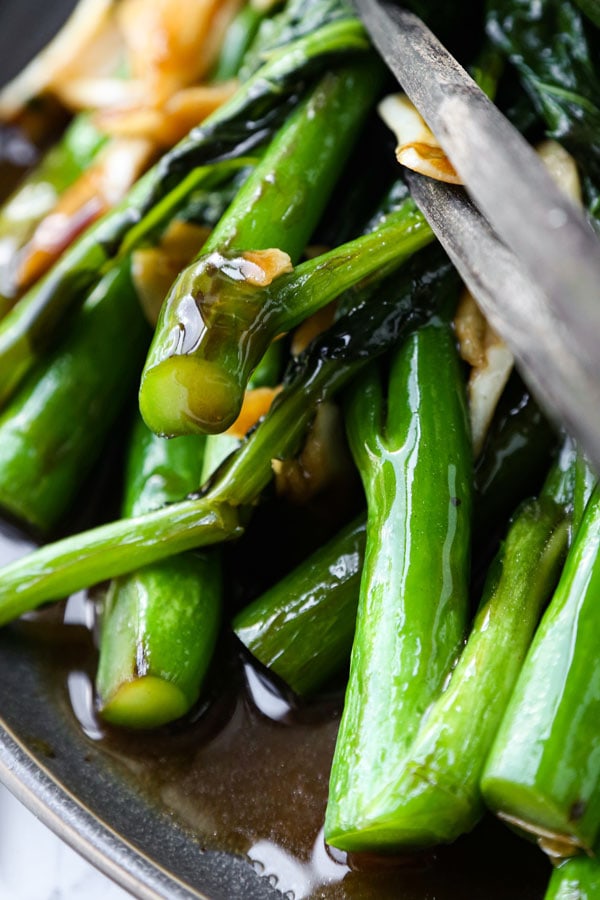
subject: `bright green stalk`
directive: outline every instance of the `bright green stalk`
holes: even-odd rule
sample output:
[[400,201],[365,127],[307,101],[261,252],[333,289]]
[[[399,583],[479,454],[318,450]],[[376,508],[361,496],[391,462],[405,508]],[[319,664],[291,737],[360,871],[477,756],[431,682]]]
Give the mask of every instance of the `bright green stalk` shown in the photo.
[[201,438],[168,441],[156,438],[136,416],[127,456],[122,509],[122,517],[134,517],[178,501],[198,489],[204,461],[205,441]]
[[239,414],[249,374],[282,326],[277,316],[281,294],[279,278],[275,278],[271,292],[259,286],[269,283],[268,267],[246,257],[243,252],[279,249],[297,261],[326,205],[347,154],[381,86],[381,66],[370,59],[326,75],[278,133],[265,155],[211,235],[198,260],[180,275],[164,304],[142,378],[139,407],[148,426],[158,434],[171,435],[198,432],[216,433],[225,430]]
[[241,611],[233,620],[233,630],[250,652],[264,665],[270,669],[297,693],[304,696],[314,692],[347,663],[352,645],[366,537],[365,516],[360,516],[279,582]]
[[503,818],[537,837],[539,844],[554,856],[569,856],[581,851],[592,852],[600,834],[600,740],[597,727],[597,714],[600,707],[600,668],[597,662],[597,638],[600,622],[598,595],[600,588],[600,491],[596,487],[570,550],[557,590],[539,628],[524,665],[483,774],[482,789],[486,804]]
[[386,851],[396,845],[405,825],[397,817],[395,794],[403,763],[429,704],[436,698],[458,652],[467,622],[471,496],[471,449],[463,381],[451,331],[446,324],[436,320],[414,333],[392,358],[386,390],[383,385],[384,374],[373,366],[352,392],[347,423],[350,445],[363,479],[368,505],[367,543],[348,688],[332,766],[325,830],[326,842],[346,850]]
[[[364,528],[360,518],[334,537],[325,547],[318,550],[291,573],[238,613],[233,624],[234,630],[240,639],[259,661],[272,670],[298,693],[304,694],[316,691],[335,670],[342,667],[349,659],[353,636],[360,575],[364,561],[364,541],[361,537]],[[572,507],[575,463],[575,448],[568,441],[543,488],[546,499],[542,505],[551,508],[549,498],[569,512]],[[506,548],[502,554],[506,561]]]
[[197,700],[216,642],[221,615],[221,576],[219,555],[208,552],[204,554],[188,553],[163,560],[112,582],[106,597],[97,685],[100,717],[113,725],[133,729],[152,729],[179,718],[187,713]]
[[[225,432],[220,434],[206,435],[204,463],[202,473],[202,484],[208,481],[222,464],[243,443],[242,439],[232,434]],[[254,371],[248,384],[249,389],[264,387],[274,387],[281,382],[284,366],[284,341],[274,341],[268,348],[260,362]]]
[[[191,552],[152,564],[112,582],[104,603],[98,672],[96,683],[100,715],[112,724],[132,728],[153,728],[180,717],[196,702],[216,641],[221,615],[221,576],[219,554]],[[122,512],[124,517],[140,515],[169,503],[177,502],[197,488],[201,480],[205,439],[195,436],[166,441],[151,434],[141,421],[137,419],[132,438],[126,476],[126,488]]]
[[259,70],[243,84],[231,100],[222,106],[140,179],[119,205],[88,230],[61,258],[50,271],[19,302],[0,324],[0,404],[5,402],[35,363],[40,354],[53,340],[68,309],[75,303],[80,302],[101,277],[112,260],[143,242],[157,225],[154,209],[160,206],[159,226],[170,220],[186,203],[191,193],[213,179],[212,166],[218,162],[244,156],[269,138],[288,112],[290,100],[303,90],[306,78],[318,72],[332,57],[364,52],[368,47],[362,26],[354,17],[349,16],[330,23],[274,52]]
[[295,367],[294,374],[257,430],[222,467],[206,495],[174,504],[136,518],[121,520],[49,545],[0,570],[0,623],[4,623],[50,600],[56,599],[103,580],[109,579],[193,548],[212,544],[241,535],[246,510],[272,478],[272,459],[295,453],[319,401],[328,398],[347,383],[370,359],[384,352],[399,336],[410,332],[432,313],[448,291],[449,265],[436,254],[413,260],[395,277],[393,285],[387,282],[370,302],[357,302],[356,307],[310,347]]
[[600,865],[597,858],[579,857],[564,862],[553,871],[544,900],[597,900],[600,895]]
[[[376,292],[366,290],[366,302],[361,302],[360,296],[354,298],[355,305],[327,332],[308,347],[293,369],[285,390],[275,400],[268,415],[241,450],[227,461],[220,471],[218,480],[211,486],[210,497],[222,502],[236,504],[250,504],[272,478],[272,459],[295,453],[310,421],[317,403],[328,399],[344,386],[371,358],[378,356],[425,320],[445,301],[453,286],[447,267],[435,253],[430,256],[419,255],[395,275],[386,280]],[[273,454],[272,447],[281,447],[280,452]]]
[[47,545],[20,560],[20,566],[13,564],[0,569],[0,624],[4,624],[46,602],[63,598],[76,591],[193,549],[209,546],[238,537],[244,532],[240,510],[224,503],[213,503],[208,499],[192,499],[179,502],[134,518],[122,519]]
[[83,480],[99,457],[125,402],[132,398],[151,333],[139,305],[128,260],[124,261],[103,279],[71,321],[61,341],[48,357],[40,361],[19,392],[0,415],[0,506],[18,519],[46,534],[57,524],[72,502]]
[[577,478],[577,472],[579,464],[578,453],[575,443],[568,434],[564,439],[555,461],[546,479],[543,489],[543,495],[551,499],[564,508],[566,515],[573,520]]
[[[410,198],[380,222],[377,230],[299,265],[290,273],[279,276],[269,287],[260,288],[233,281],[221,268],[209,271],[216,253],[208,255],[181,276],[175,288],[177,295],[172,307],[168,302],[163,308],[162,324],[170,323],[170,334],[185,334],[183,315],[188,314],[188,333],[193,332],[195,340],[190,338],[195,348],[188,354],[165,357],[154,364],[160,353],[156,339],[147,362],[140,395],[140,405],[149,425],[158,430],[177,434],[190,431],[223,431],[239,414],[245,390],[255,367],[278,334],[291,330],[307,317],[355,285],[382,278],[414,252],[432,241],[433,235],[427,223]],[[196,301],[201,310],[192,319],[189,306],[181,301],[200,295],[201,299]],[[243,265],[243,257],[228,259],[232,266]],[[221,302],[213,312],[212,304],[216,295]],[[174,399],[182,400],[183,406],[178,410]]]
[[478,785],[485,761],[523,662],[543,605],[557,581],[566,548],[568,529],[563,508],[546,498],[527,502],[518,513],[490,570],[483,594],[482,602],[467,643],[453,672],[448,687],[425,714],[422,725],[402,765],[392,790],[384,789],[378,801],[392,810],[396,849],[420,848],[453,841],[476,824],[485,809]]

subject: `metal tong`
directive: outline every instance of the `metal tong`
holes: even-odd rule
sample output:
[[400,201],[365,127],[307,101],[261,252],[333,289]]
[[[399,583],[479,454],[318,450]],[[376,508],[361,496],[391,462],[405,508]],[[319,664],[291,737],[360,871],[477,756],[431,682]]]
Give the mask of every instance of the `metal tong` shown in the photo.
[[404,90],[436,136],[465,185],[465,190],[412,173],[406,173],[413,197],[493,327],[512,349],[522,374],[551,415],[575,437],[600,472],[600,241],[582,213],[556,187],[530,146],[418,17],[384,0],[355,0],[355,5],[375,45]]

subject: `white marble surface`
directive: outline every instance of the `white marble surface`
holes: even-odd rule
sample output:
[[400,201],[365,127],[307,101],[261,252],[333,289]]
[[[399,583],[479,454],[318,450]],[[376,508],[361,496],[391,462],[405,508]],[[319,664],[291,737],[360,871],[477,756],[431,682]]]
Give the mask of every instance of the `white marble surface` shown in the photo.
[[131,900],[131,895],[108,879],[57,837],[4,788],[0,784],[0,900]]

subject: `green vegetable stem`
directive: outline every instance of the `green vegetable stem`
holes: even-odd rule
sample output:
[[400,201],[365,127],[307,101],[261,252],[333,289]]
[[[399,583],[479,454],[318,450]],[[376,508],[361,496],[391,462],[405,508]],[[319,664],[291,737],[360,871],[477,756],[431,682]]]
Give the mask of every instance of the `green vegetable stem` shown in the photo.
[[427,707],[437,696],[459,650],[467,622],[472,473],[472,458],[463,381],[451,331],[445,322],[436,319],[413,334],[393,356],[384,390],[385,369],[373,367],[351,393],[347,422],[350,445],[364,482],[368,509],[367,541],[349,683],[332,767],[325,827],[326,841],[340,849],[385,851],[397,846],[405,828],[396,811],[396,782]]
[[583,520],[586,509],[598,480],[597,476],[582,450],[578,450],[575,472],[573,520],[573,532],[575,535]]
[[[100,715],[111,724],[129,728],[154,728],[185,715],[198,699],[217,638],[222,608],[222,567],[219,547],[202,552],[194,551],[157,562],[113,581],[108,591],[103,610],[98,672],[96,685]],[[209,478],[219,463],[241,442],[230,436],[189,436],[167,440],[155,436],[138,417],[133,430],[126,474],[122,512],[124,517],[133,517],[181,500]],[[281,364],[280,348],[275,344],[273,351],[265,355],[259,376],[263,383],[277,381]]]
[[[263,158],[209,238],[200,258],[181,274],[165,302],[144,371],[140,392],[140,408],[147,425],[158,434],[172,435],[194,432],[214,433],[225,430],[238,415],[248,377],[278,330],[290,325],[275,314],[272,295],[267,297],[261,289],[269,286],[274,276],[275,295],[280,298],[279,274],[287,269],[272,252],[260,256],[256,251],[280,250],[296,262],[322,213],[342,165],[381,85],[381,68],[370,59],[326,75],[283,126]],[[259,352],[254,349],[257,332],[260,343]]]
[[566,861],[555,868],[551,877],[544,900],[595,900],[600,894],[600,866],[596,858],[578,857]]
[[233,630],[241,641],[256,658],[289,685],[299,695],[307,696],[315,692],[331,677],[344,667],[349,658],[353,640],[366,536],[365,516],[360,516],[272,588],[238,613],[233,622]]
[[216,68],[213,74],[213,81],[224,81],[236,77],[244,58],[252,45],[265,14],[262,10],[257,8],[252,3],[247,3],[239,11],[228,28],[224,38]]
[[427,711],[414,741],[401,765],[400,772],[391,790],[385,788],[378,801],[394,811],[393,821],[398,848],[420,848],[453,841],[476,824],[485,809],[478,785],[485,761],[524,659],[541,611],[558,578],[567,542],[568,529],[564,508],[543,494],[540,499],[527,501],[517,514],[488,575],[481,604],[466,645],[452,674],[448,686]]
[[598,802],[600,779],[600,745],[596,725],[598,705],[600,701],[600,670],[597,663],[596,640],[599,626],[598,587],[600,575],[600,493],[597,487],[588,504],[566,561],[558,587],[537,631],[483,773],[482,790],[487,805],[509,822],[535,836],[542,847],[555,857],[570,856],[582,851],[592,852],[600,832],[600,808]]
[[[219,554],[190,552],[148,566],[112,582],[106,596],[102,618],[99,665],[96,684],[100,716],[112,724],[130,728],[153,728],[180,717],[196,702],[214,649],[221,617],[221,581]],[[122,511],[124,516],[136,516],[182,499],[200,484],[205,438],[194,436],[167,441],[151,434],[141,420],[137,420],[133,433],[126,475],[126,489]]]
[[[148,424],[161,433],[220,432],[230,425],[239,413],[245,391],[253,370],[277,335],[293,328],[309,315],[352,288],[375,282],[398,266],[410,255],[433,240],[431,230],[411,198],[381,220],[376,230],[299,265],[293,271],[280,275],[269,287],[251,287],[244,282],[243,271],[247,260],[244,254],[225,257],[215,252],[204,256],[201,262],[184,272],[175,286],[172,307],[169,299],[163,309],[162,323],[165,337],[156,338],[150,352],[142,382],[140,405]],[[171,348],[174,335],[182,335],[180,350],[185,350],[186,335],[192,348],[189,353],[178,352],[158,359],[166,344],[167,322],[171,327]],[[212,269],[212,260],[218,255],[220,269]],[[195,312],[189,301],[192,297],[199,308]]]
[[74,499],[83,480],[99,457],[125,402],[133,396],[151,334],[141,310],[131,276],[129,258],[105,276],[70,322],[60,342],[52,352],[38,362],[18,393],[0,415],[0,507],[39,532],[46,533],[56,526]]

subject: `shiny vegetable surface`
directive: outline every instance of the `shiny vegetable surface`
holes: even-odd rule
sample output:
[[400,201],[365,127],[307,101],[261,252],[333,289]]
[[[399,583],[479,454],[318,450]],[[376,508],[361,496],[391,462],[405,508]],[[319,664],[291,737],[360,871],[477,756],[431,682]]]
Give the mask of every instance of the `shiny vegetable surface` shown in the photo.
[[126,402],[134,396],[140,365],[151,337],[131,277],[129,259],[125,261],[105,276],[73,318],[56,348],[42,359],[28,377],[17,395],[0,414],[0,506],[16,518],[46,534],[57,525],[73,501],[84,479],[100,456]]
[[595,900],[600,894],[600,867],[596,858],[578,857],[564,862],[554,870],[544,900]]
[[[104,603],[97,684],[100,714],[106,721],[127,727],[147,728],[156,727],[184,715],[198,698],[204,675],[212,656],[221,620],[221,576],[219,555],[190,553],[145,567],[132,574],[112,582]],[[156,437],[138,419],[132,436],[123,509],[123,516],[135,516],[181,499],[199,486],[203,464],[204,438],[195,436],[169,441]]]
[[582,851],[592,852],[600,830],[600,818],[597,800],[600,772],[595,716],[600,690],[600,677],[595,652],[598,606],[596,601],[600,568],[600,493],[595,489],[571,548],[557,589],[535,637],[483,773],[482,788],[487,804],[509,821],[536,836],[540,844],[556,855],[569,856]]
[[352,645],[366,537],[365,520],[362,516],[351,523],[280,582],[238,613],[232,623],[234,632],[253,655],[300,695],[308,696],[320,688],[347,663]]
[[[268,285],[297,261],[325,207],[341,166],[379,89],[381,73],[379,64],[358,64],[325,77],[288,120],[272,142],[266,154],[210,237],[199,261],[182,273],[163,307],[143,376],[140,391],[140,409],[150,429],[168,436],[190,432],[214,433],[225,430],[238,415],[250,369],[240,378],[238,369],[256,365],[260,358],[249,349],[253,327],[269,318],[269,305],[261,302],[260,288]],[[264,329],[262,352],[278,332]],[[286,261],[272,251],[272,247],[289,257]]]
[[392,357],[388,379],[382,371],[371,368],[352,393],[348,414],[348,431],[352,449],[363,479],[368,505],[367,544],[348,689],[332,767],[325,830],[327,842],[346,850],[388,850],[403,840],[394,798],[398,776],[426,709],[439,692],[458,650],[467,624],[472,475],[470,440],[463,385],[451,334],[446,323],[435,321],[419,329]]
[[[161,323],[147,361],[140,392],[140,406],[148,424],[160,433],[174,434],[200,432],[217,433],[232,424],[239,413],[245,389],[254,369],[273,340],[353,287],[377,281],[434,238],[430,229],[410,197],[379,219],[376,230],[283,272],[270,281],[270,268],[279,264],[281,252],[230,251],[226,253],[206,248],[201,260],[183,272],[163,308]],[[262,197],[259,190],[249,194]]]
[[[397,160],[455,180],[453,164],[405,96],[390,102],[399,114],[396,154],[379,112],[388,90],[397,90],[348,0],[85,0],[109,22],[102,38],[113,54],[90,71],[43,83],[50,102],[73,97],[73,123],[0,214],[0,509],[36,535],[62,537],[0,567],[0,636],[7,661],[31,646],[42,676],[53,670],[64,729],[85,729],[85,763],[105,759],[135,779],[140,801],[169,823],[181,819],[193,843],[190,885],[210,853],[246,869],[266,897],[528,900],[540,897],[551,866],[534,842],[557,863],[547,900],[596,896],[600,821],[599,670],[597,649],[600,492],[595,474],[559,421],[549,421],[521,379],[511,354],[477,306],[478,281],[454,313],[460,280],[410,193],[422,183],[397,168]],[[456,4],[408,0],[533,144],[546,132],[563,142],[539,151],[561,170],[576,203],[581,192],[592,218],[599,216],[600,42],[594,0],[468,0],[458,20]],[[70,241],[44,250],[27,269],[25,249],[37,215],[35,202],[15,218],[14,205],[50,186],[56,210],[67,210],[76,175],[90,187],[91,207],[66,222]],[[136,145],[145,161],[116,198],[120,164],[93,178],[106,146]],[[117,459],[124,410],[136,393],[144,422],[136,416],[130,447]],[[93,789],[110,830],[128,802]],[[67,770],[61,740],[43,747],[48,769]],[[523,851],[529,870],[512,872],[520,841],[504,824],[535,839]],[[38,699],[27,689],[2,703],[28,709]],[[214,896],[256,896],[232,881]],[[171,868],[169,839],[156,851],[156,863]],[[77,514],[82,484],[92,503]],[[402,135],[408,119],[419,140]],[[21,741],[38,753],[36,734]]]
[[566,547],[568,531],[564,510],[547,497],[525,503],[516,516],[488,575],[481,604],[466,644],[452,673],[449,685],[425,713],[421,726],[401,766],[401,774],[385,802],[393,804],[397,847],[422,848],[452,841],[473,828],[485,811],[479,783],[486,758],[510,696],[539,618],[541,607],[550,594],[559,574]]

